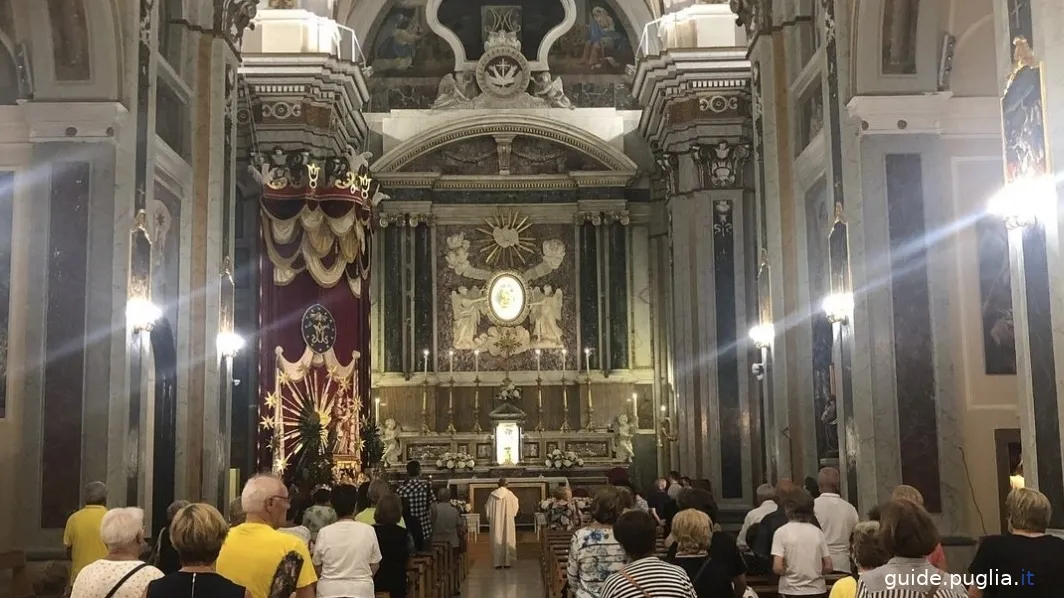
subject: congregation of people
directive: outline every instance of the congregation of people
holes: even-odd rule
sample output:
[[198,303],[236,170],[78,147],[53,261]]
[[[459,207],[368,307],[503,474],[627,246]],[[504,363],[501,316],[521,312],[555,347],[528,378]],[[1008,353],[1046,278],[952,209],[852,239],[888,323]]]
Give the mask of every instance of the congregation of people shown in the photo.
[[[1008,532],[982,539],[967,573],[986,576],[984,582],[960,585],[950,576],[936,524],[915,487],[898,485],[887,502],[872,509],[864,519],[840,494],[840,472],[825,467],[812,487],[783,480],[756,488],[757,505],[748,512],[736,537],[721,528],[718,506],[709,488],[695,487],[676,472],[658,480],[645,496],[624,479],[589,493],[562,485],[541,507],[548,529],[572,533],[564,575],[567,595],[576,598],[756,598],[747,578],[775,576],[781,598],[1048,598],[1064,587],[1064,540],[1046,533],[1053,510],[1047,498],[1034,489],[1013,489],[1006,502]],[[133,507],[106,510],[107,490],[103,483],[88,484],[84,507],[70,517],[63,537],[72,561],[70,598],[371,598],[384,591],[392,598],[405,598],[407,559],[434,542],[447,542],[456,553],[466,550],[465,522],[445,487],[434,493],[416,461],[408,464],[406,480],[394,487],[384,480],[315,490],[305,509],[280,479],[267,475],[251,478],[225,517],[210,504],[175,502],[168,511],[169,520],[147,554],[143,510]],[[509,568],[515,560],[517,498],[501,479],[486,506],[494,567]]]
[[408,559],[435,543],[446,542],[456,551],[463,550],[466,535],[462,518],[451,502],[448,488],[434,493],[429,482],[421,477],[420,464],[414,460],[407,465],[407,478],[395,487],[380,478],[358,486],[346,485],[316,489],[306,503],[278,477],[262,475],[251,478],[228,510],[228,519],[210,504],[179,501],[169,506],[167,523],[150,549],[146,544],[144,510],[134,507],[107,509],[107,488],[98,481],[85,488],[85,506],[68,518],[64,538],[72,564],[68,594],[70,598],[373,598],[377,592],[386,592],[390,598],[406,598]]
[[872,509],[863,521],[856,508],[840,495],[840,472],[830,467],[800,486],[787,479],[756,488],[757,505],[747,513],[737,537],[721,529],[717,503],[709,489],[695,487],[676,471],[657,481],[646,497],[632,489],[630,482],[617,482],[587,498],[584,490],[559,487],[540,507],[549,530],[572,530],[566,570],[566,592],[574,598],[750,598],[758,595],[747,583],[749,577],[778,579],[777,594],[783,598],[1006,598],[1059,596],[1064,583],[1064,539],[1047,534],[1052,508],[1047,497],[1033,489],[1014,489],[1006,502],[1008,531],[983,539],[965,575],[950,576],[935,520],[924,507],[919,490],[905,484],[894,488],[890,500]]

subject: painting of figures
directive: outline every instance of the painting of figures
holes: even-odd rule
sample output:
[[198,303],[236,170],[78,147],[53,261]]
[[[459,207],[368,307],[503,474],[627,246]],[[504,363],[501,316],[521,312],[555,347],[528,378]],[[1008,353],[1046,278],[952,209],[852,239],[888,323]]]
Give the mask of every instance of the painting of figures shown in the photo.
[[1011,281],[1008,240],[1008,233],[1002,221],[996,218],[984,218],[977,224],[978,259],[985,365],[987,375],[1016,375],[1016,360]]
[[634,63],[634,42],[618,13],[607,0],[577,0],[577,22],[552,48],[549,58],[551,72],[555,74],[624,74],[626,65]]
[[454,70],[454,57],[448,45],[431,31],[425,18],[425,0],[397,0],[393,4],[377,30],[370,47],[371,55],[371,65],[378,76],[429,77],[439,77]]

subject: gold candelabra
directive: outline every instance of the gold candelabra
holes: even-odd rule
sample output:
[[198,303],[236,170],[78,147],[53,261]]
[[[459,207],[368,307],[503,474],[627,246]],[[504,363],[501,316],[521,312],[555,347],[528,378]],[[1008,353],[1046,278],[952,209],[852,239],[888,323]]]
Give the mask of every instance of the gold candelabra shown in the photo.
[[457,432],[454,421],[454,412],[453,393],[455,384],[455,380],[452,372],[449,379],[448,398],[448,408],[447,412],[448,416],[448,420],[447,433],[454,435]]
[[428,388],[428,379],[426,375],[423,385],[421,417],[422,421],[421,430],[421,434],[430,434],[431,432],[428,423],[428,412],[427,408],[428,400],[427,394]]
[[474,380],[474,408],[473,410],[474,422],[472,430],[473,433],[480,433],[483,431],[479,420],[480,413],[479,396],[480,385],[481,381],[477,373]]
[[588,372],[587,379],[587,397],[588,401],[587,412],[587,423],[585,429],[590,432],[594,429],[592,424],[594,411],[592,395],[592,388],[590,372]]
[[561,377],[561,383],[563,395],[563,418],[560,431],[567,432],[571,430],[569,419],[569,409],[567,389],[566,374],[567,358],[568,350],[563,348],[562,350]]
[[542,382],[541,376],[537,375],[537,394],[538,416],[539,420],[535,430],[541,432],[544,430],[544,412],[543,405]]

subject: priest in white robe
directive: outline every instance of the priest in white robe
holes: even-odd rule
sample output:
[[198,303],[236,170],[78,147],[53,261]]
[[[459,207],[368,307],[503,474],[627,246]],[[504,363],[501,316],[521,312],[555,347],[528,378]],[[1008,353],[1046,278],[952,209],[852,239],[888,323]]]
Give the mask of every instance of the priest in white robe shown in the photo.
[[490,539],[492,546],[493,563],[495,568],[509,568],[516,559],[516,531],[515,520],[519,507],[519,501],[515,494],[507,488],[507,479],[500,479],[496,490],[492,492],[486,504],[486,517],[490,525]]

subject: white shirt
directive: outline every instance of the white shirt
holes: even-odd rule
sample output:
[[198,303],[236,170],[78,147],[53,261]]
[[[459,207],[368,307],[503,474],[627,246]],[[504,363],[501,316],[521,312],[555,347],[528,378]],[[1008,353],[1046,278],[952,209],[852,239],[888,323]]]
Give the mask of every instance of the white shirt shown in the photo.
[[850,537],[855,526],[859,521],[859,516],[856,510],[852,505],[835,493],[824,493],[814,500],[814,513],[825,535],[834,570],[842,572],[851,572],[849,554]]
[[317,586],[317,598],[374,598],[373,574],[370,565],[381,561],[382,557],[375,532],[372,526],[364,523],[343,519],[327,526],[319,531],[312,555],[313,564],[321,567],[321,574]]
[[816,525],[792,521],[779,528],[774,534],[771,553],[774,557],[779,556],[783,558],[785,570],[779,581],[778,590],[780,594],[793,595],[814,595],[827,593],[827,589],[823,574],[823,559],[830,556],[824,534]]
[[[119,581],[136,568],[144,564],[142,561],[116,561],[100,559],[83,568],[74,582],[71,592],[71,598],[104,598],[116,585]],[[151,565],[142,568],[123,583],[114,594],[114,598],[141,598],[150,582],[163,577],[163,572]]]
[[278,528],[277,531],[291,535],[292,535],[300,539],[309,546],[312,535],[308,527],[301,525],[290,527],[286,527]]
[[769,499],[747,513],[737,539],[737,544],[740,549],[744,549],[749,548],[745,541],[746,535],[751,525],[759,524],[764,517],[770,513],[775,512],[778,508],[777,503],[773,500]]
[[683,487],[677,482],[672,482],[674,483],[670,484],[667,490],[667,494],[670,499],[676,500],[681,492],[683,491]]

